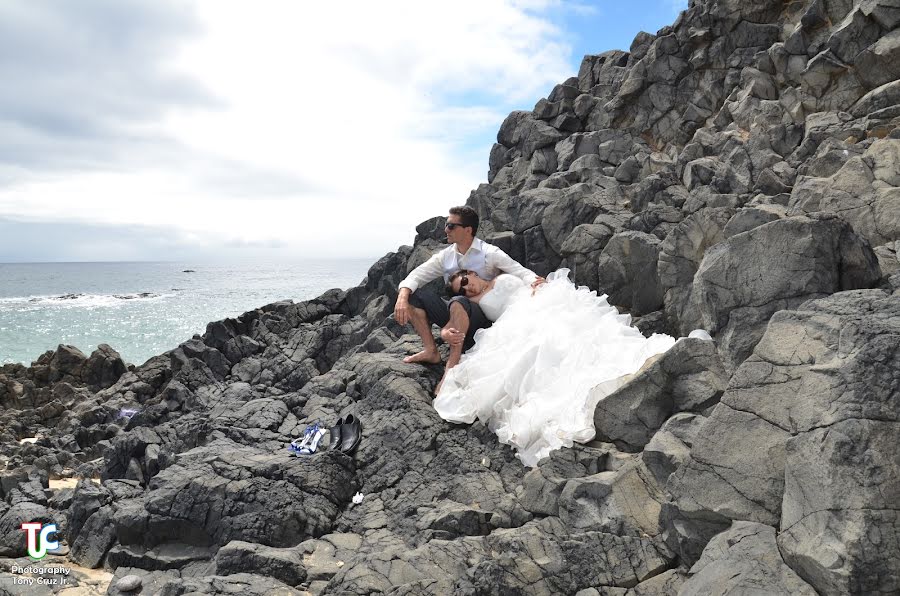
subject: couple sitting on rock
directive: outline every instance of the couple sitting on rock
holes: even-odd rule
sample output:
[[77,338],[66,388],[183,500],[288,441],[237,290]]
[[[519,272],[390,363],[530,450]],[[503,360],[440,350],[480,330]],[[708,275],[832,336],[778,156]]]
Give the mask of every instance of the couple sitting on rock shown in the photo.
[[[478,214],[467,206],[450,208],[445,228],[449,245],[412,271],[401,283],[394,314],[400,325],[410,321],[423,342],[423,350],[403,359],[409,363],[438,364],[441,360],[430,325],[440,325],[442,339],[451,347],[444,375],[436,390],[435,408],[446,421],[472,423],[477,417],[495,431],[502,442],[515,446],[522,461],[531,467],[555,449],[594,438],[593,415],[597,402],[623,384],[627,375],[635,373],[648,358],[668,349],[676,340],[660,333],[647,338],[630,325],[630,315],[621,315],[605,299],[586,287],[575,287],[568,279],[568,270],[561,269],[544,279],[515,261],[502,250],[477,238]],[[421,287],[442,275],[453,298],[447,300]]]

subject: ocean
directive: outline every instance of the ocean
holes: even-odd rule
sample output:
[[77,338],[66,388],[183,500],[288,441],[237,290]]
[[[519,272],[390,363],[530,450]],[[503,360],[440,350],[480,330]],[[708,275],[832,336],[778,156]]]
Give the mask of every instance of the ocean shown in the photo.
[[20,362],[28,365],[45,351],[55,349],[60,343],[74,345],[88,355],[101,343],[107,343],[119,352],[126,362],[139,364],[204,331],[208,322],[235,316],[273,302],[288,299],[298,301],[313,298],[332,288],[348,288],[359,284],[377,258],[336,260],[312,260],[283,264],[246,264],[234,265],[156,262],[0,264],[0,363]]

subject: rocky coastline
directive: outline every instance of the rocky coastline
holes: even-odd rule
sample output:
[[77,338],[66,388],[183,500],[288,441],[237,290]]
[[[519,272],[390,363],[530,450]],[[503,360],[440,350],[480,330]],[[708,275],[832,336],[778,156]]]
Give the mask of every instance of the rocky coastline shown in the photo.
[[[597,439],[555,453],[530,470],[482,424],[455,426],[440,419],[430,404],[442,367],[404,364],[401,356],[418,349],[418,338],[391,318],[398,282],[442,244],[443,217],[421,222],[414,242],[378,259],[361,285],[300,303],[277,302],[207,326],[206,332],[138,366],[128,365],[106,344],[88,356],[69,345],[44,354],[32,364],[0,366],[0,594],[88,593],[131,594],[539,595],[622,596],[729,594],[894,594],[900,590],[900,259],[900,3],[896,0],[694,0],[671,27],[637,35],[629,50],[586,56],[577,75],[559,84],[530,111],[515,111],[504,120],[489,158],[489,177],[466,200],[482,217],[480,235],[540,274],[568,266],[577,283],[601,290],[646,333],[708,329],[715,342],[687,339],[645,367],[596,409]],[[16,569],[30,565],[20,524],[29,521],[56,523],[63,548],[45,561],[113,574],[102,581],[74,572],[62,582],[20,585]],[[353,455],[327,450],[310,457],[291,457],[287,444],[314,420],[329,426],[350,411],[363,422],[363,443]]]

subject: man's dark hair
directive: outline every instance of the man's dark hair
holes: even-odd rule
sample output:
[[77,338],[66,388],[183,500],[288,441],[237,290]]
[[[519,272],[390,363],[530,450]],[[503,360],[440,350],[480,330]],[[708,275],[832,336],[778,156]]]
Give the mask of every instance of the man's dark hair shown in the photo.
[[456,206],[449,209],[449,214],[458,216],[460,218],[461,222],[464,227],[471,227],[473,231],[473,236],[477,233],[479,222],[479,217],[475,210],[467,206]]

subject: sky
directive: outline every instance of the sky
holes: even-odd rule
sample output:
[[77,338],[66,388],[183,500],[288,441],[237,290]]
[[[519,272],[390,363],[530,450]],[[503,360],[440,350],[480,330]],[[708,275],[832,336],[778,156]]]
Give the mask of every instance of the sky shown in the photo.
[[638,31],[654,32],[673,22],[688,0],[571,1],[559,0],[484,0],[447,3],[412,1],[326,3],[295,0],[41,0],[4,0],[0,5],[0,181],[0,262],[99,261],[295,261],[310,258],[378,257],[414,240],[416,224],[465,202],[471,190],[486,181],[489,151],[502,121],[511,110],[530,109],[557,84],[576,74],[583,55],[628,48]]

